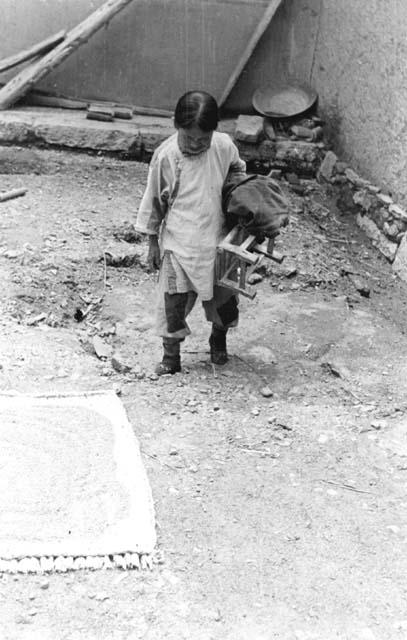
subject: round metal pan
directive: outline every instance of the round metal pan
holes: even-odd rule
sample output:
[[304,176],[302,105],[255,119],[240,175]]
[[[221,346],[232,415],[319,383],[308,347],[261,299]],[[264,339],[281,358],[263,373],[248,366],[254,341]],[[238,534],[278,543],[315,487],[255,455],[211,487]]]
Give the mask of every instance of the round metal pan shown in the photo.
[[262,115],[271,118],[288,118],[299,115],[303,113],[313,106],[317,99],[317,95],[316,91],[307,86],[299,84],[276,84],[257,89],[254,94],[252,100],[253,107]]

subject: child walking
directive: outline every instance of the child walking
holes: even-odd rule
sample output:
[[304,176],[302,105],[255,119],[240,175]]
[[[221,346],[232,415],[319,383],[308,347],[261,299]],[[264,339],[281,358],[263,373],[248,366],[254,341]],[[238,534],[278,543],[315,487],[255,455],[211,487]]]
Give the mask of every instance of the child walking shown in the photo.
[[136,230],[149,236],[148,260],[151,268],[159,269],[157,314],[156,323],[157,333],[163,338],[163,358],[155,370],[158,375],[173,374],[181,370],[180,344],[190,332],[186,319],[199,296],[202,302],[207,320],[213,324],[209,340],[211,361],[216,364],[225,364],[227,360],[226,334],[229,328],[238,325],[238,299],[232,291],[215,285],[215,261],[217,244],[226,233],[222,208],[222,188],[226,178],[231,172],[245,173],[245,164],[239,157],[238,150],[228,135],[216,131],[218,124],[218,107],[214,98],[202,90],[185,93],[178,101],[174,115],[175,133],[158,147],[151,161],[146,189],[137,215]]

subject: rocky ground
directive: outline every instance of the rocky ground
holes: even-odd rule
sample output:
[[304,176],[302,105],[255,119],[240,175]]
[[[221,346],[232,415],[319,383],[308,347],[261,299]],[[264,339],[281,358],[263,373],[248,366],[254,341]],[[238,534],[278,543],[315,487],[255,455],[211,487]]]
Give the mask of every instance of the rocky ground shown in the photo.
[[3,575],[0,580],[1,638],[10,639],[249,640],[390,640],[407,638],[407,595],[405,550],[407,541],[407,400],[405,315],[406,287],[395,278],[387,261],[377,254],[354,223],[354,216],[332,187],[291,179],[292,220],[276,244],[287,257],[282,264],[264,265],[255,301],[242,300],[241,326],[230,335],[230,362],[224,368],[210,366],[207,349],[208,328],[198,307],[192,314],[193,335],[185,343],[182,374],[157,380],[151,372],[160,355],[160,345],[152,330],[155,276],[145,269],[145,247],[130,230],[146,178],[146,165],[103,157],[8,147],[0,152],[0,189],[27,187],[26,196],[0,204],[1,337],[0,384],[1,391],[71,391],[114,387],[120,394],[142,448],[155,500],[159,546],[165,562],[150,572],[97,571],[54,575]]

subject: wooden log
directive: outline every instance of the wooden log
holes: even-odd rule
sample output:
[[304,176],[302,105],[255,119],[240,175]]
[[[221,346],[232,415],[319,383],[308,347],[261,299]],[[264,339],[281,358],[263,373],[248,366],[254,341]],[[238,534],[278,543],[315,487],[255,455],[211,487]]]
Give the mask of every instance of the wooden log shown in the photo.
[[137,115],[141,115],[161,117],[167,117],[171,118],[175,114],[171,111],[162,109],[158,109],[150,107],[146,107],[134,106],[133,109],[133,114]]
[[278,8],[281,4],[283,0],[270,0],[269,4],[264,13],[257,27],[249,41],[244,51],[230,77],[219,101],[219,106],[223,105],[227,99],[236,83],[240,75],[251,56],[260,39],[266,30],[275,14]]
[[46,53],[52,49],[65,39],[66,31],[62,30],[56,34],[34,45],[30,48],[8,57],[0,61],[0,73],[12,68],[24,62]]
[[51,107],[78,110],[83,110],[87,109],[88,103],[83,100],[55,96],[43,94],[33,91],[27,94],[24,99],[24,103],[28,105]]
[[104,4],[91,14],[82,22],[70,31],[63,41],[41,59],[32,63],[24,69],[5,85],[0,91],[0,109],[6,109],[13,104],[24,95],[41,79],[57,66],[99,29],[104,25],[116,14],[132,2],[140,0],[108,0]]
[[123,119],[128,119],[126,120],[132,119],[133,115],[133,111],[131,108],[127,107],[116,106],[115,108],[114,106],[114,115],[116,118]]
[[114,120],[114,116],[105,112],[95,111],[88,111],[86,115],[86,118],[92,120],[107,122],[111,122]]
[[97,103],[92,103],[88,105],[88,114],[101,114],[110,116],[113,119],[115,115],[115,110],[114,106],[110,106],[108,103],[104,104]]
[[25,188],[18,188],[2,193],[0,191],[0,202],[4,202],[18,197],[23,196],[27,193],[27,189]]
[[96,104],[92,103],[88,105],[86,117],[88,119],[109,122],[113,122],[115,114],[114,107],[107,104]]

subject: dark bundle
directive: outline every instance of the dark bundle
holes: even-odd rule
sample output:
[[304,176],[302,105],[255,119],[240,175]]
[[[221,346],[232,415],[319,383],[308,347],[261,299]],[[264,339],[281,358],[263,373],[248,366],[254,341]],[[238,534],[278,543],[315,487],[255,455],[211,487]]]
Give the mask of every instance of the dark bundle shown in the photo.
[[227,226],[229,230],[238,224],[250,234],[272,238],[277,236],[281,227],[287,225],[289,204],[278,183],[270,177],[260,175],[242,176],[242,174],[235,175],[231,174],[226,180],[222,193],[222,204]]

